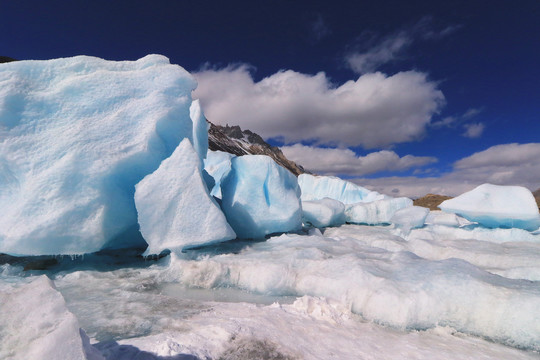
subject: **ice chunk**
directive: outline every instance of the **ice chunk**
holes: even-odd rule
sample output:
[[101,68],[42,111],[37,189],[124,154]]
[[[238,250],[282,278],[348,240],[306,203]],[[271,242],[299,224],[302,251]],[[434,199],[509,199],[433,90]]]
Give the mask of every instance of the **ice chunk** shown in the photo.
[[302,219],[302,213],[300,201],[300,190],[295,176],[287,170],[275,163],[270,157],[262,155],[246,155],[232,158],[230,172],[221,182],[222,196],[222,208],[229,222],[239,238],[261,238],[268,234],[279,232],[295,231],[301,229]]
[[193,101],[190,107],[190,117],[193,123],[193,146],[195,150],[201,159],[205,159],[207,155],[208,149],[208,137],[209,123],[207,122],[205,117],[200,106],[199,99]]
[[336,200],[328,198],[324,198],[320,200],[302,201],[303,220],[304,224],[310,224],[318,228],[332,226],[338,226],[345,223],[345,208],[344,204]]
[[235,233],[229,225],[219,207],[209,194],[201,175],[201,161],[188,139],[184,139],[170,157],[162,162],[159,168],[136,185],[135,200],[141,233],[149,245],[145,254],[157,254],[166,249],[180,253],[184,247],[228,240],[236,238]]
[[221,191],[221,181],[223,177],[227,175],[231,168],[231,160],[235,155],[226,152],[218,151],[208,151],[206,159],[204,161],[204,168],[210,176],[212,176],[214,180],[214,185],[211,191],[211,195],[221,199],[222,196]]
[[90,359],[94,360],[103,359],[92,347],[84,331],[80,329],[77,319],[67,308],[62,295],[56,290],[52,281],[43,275],[27,284],[9,289],[4,288],[0,294],[0,354],[0,358],[8,360],[29,359],[60,359],[73,360]]
[[351,204],[361,202],[369,202],[385,198],[385,196],[373,191],[368,190],[360,186],[336,177],[322,176],[315,176],[307,174],[301,174],[298,178],[298,182],[302,192],[301,197],[302,201],[319,200],[325,198],[325,197],[337,200],[345,204]]
[[351,204],[347,206],[345,211],[346,217],[346,221],[350,223],[374,225],[379,224],[391,224],[391,219],[395,212],[404,208],[413,206],[413,202],[410,198],[401,197],[399,198],[389,198],[366,203],[361,203]]
[[433,225],[442,225],[452,227],[461,227],[473,224],[473,223],[464,218],[460,217],[453,213],[447,213],[440,211],[431,211],[426,218],[425,223]]
[[122,234],[137,227],[137,215],[133,198],[135,184],[158,167],[162,160],[169,156],[183,138],[192,138],[193,130],[189,112],[191,92],[197,84],[191,75],[179,66],[170,64],[167,58],[157,55],[150,55],[136,61],[115,62],[84,56],[44,61],[24,61],[1,64],[0,70],[0,168],[3,174],[0,178],[0,252],[17,255],[64,254],[77,254],[93,252],[108,246],[120,246],[120,240],[133,241]]
[[540,225],[540,216],[538,207],[531,192],[526,188],[518,186],[501,186],[489,184],[483,184],[470,191],[463,194],[455,198],[444,201],[439,207],[446,212],[455,213],[471,221],[477,222],[484,226],[492,228],[499,227],[516,228],[520,228],[531,231],[538,229]]
[[412,228],[419,228],[424,226],[425,220],[430,211],[428,208],[417,206],[410,206],[397,210],[391,218],[390,221],[392,223],[406,234],[408,234]]

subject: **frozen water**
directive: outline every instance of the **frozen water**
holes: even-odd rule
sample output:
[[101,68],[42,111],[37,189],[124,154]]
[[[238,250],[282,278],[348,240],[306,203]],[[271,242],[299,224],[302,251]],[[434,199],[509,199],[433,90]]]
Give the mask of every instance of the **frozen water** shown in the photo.
[[392,223],[398,228],[402,230],[405,234],[409,233],[411,229],[415,228],[419,228],[424,226],[425,220],[430,211],[428,208],[416,206],[410,206],[397,210],[391,218],[390,221]]
[[192,76],[179,66],[170,64],[167,58],[157,55],[150,55],[136,61],[113,62],[87,56],[41,61],[22,61],[3,64],[0,68],[0,185],[0,252],[18,255],[61,254],[79,254],[97,251],[106,246],[137,245],[128,243],[133,240],[121,235],[137,226],[137,216],[133,197],[135,184],[158,167],[162,160],[168,157],[183,138],[192,138],[193,131],[189,111],[192,90],[197,86]]
[[275,163],[270,157],[262,155],[246,155],[238,157],[231,158],[231,169],[227,176],[221,180],[222,198],[222,208],[230,224],[239,238],[261,238],[268,234],[279,232],[295,231],[301,229],[302,221],[302,211],[300,201],[300,190],[295,176],[287,170]]
[[302,206],[303,220],[304,224],[308,224],[319,228],[331,226],[338,226],[345,223],[345,208],[344,204],[336,200],[328,198],[324,198],[320,200],[302,201]]
[[473,223],[464,218],[461,217],[453,213],[447,213],[440,211],[430,211],[425,221],[426,224],[437,225],[441,225],[453,227],[461,227],[473,224]]
[[209,194],[205,183],[202,178],[201,171],[202,163],[188,139],[184,139],[170,157],[164,160],[156,171],[146,177],[136,185],[135,200],[141,232],[148,245],[145,255],[161,253],[165,249],[180,253],[185,247],[228,240],[236,238],[236,234],[228,224],[220,208]]
[[516,186],[501,186],[489,184],[484,184],[455,198],[444,201],[439,207],[444,211],[458,214],[471,221],[478,222],[484,226],[493,228],[498,227],[510,227],[520,228],[531,231],[538,229],[540,225],[540,216],[538,207],[531,192],[527,188]]
[[229,153],[220,151],[208,151],[206,159],[204,161],[204,168],[210,176],[212,176],[214,180],[214,185],[211,191],[211,195],[221,199],[222,196],[221,191],[221,181],[225,175],[227,175],[231,168],[231,159],[235,156]]
[[53,283],[45,276],[41,276],[28,283],[9,286],[2,284],[0,295],[0,353],[0,358],[7,360],[29,359],[104,360],[92,347],[84,331],[80,330],[77,319],[66,307],[63,297],[55,288]]
[[206,119],[204,115],[200,106],[199,99],[193,101],[190,107],[190,117],[193,123],[193,146],[198,155],[200,159],[205,159],[207,155],[208,149],[208,136],[209,124]]
[[302,201],[320,200],[324,198],[329,198],[337,200],[346,205],[361,202],[368,202],[385,198],[385,196],[373,191],[368,190],[360,186],[336,177],[322,176],[317,176],[306,174],[301,174],[298,178],[298,182],[302,192],[301,197]]
[[361,202],[347,205],[345,211],[346,217],[346,221],[350,223],[374,225],[381,224],[391,224],[391,219],[395,212],[401,209],[413,206],[412,200],[408,198],[402,197],[400,198],[388,198],[365,203]]

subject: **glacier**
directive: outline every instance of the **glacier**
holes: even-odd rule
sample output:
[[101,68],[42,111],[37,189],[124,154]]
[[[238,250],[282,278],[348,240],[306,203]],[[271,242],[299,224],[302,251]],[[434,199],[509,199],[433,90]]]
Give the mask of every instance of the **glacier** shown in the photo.
[[275,163],[270,157],[263,155],[246,155],[231,158],[231,169],[221,181],[222,201],[222,209],[227,219],[239,238],[262,238],[266,235],[274,233],[300,230],[302,226],[302,214],[300,198],[300,190],[296,177],[289,171]]
[[387,198],[370,202],[360,202],[347,205],[345,210],[346,220],[349,223],[374,225],[381,224],[390,224],[393,215],[398,210],[413,206],[413,202],[410,198],[401,197],[399,198]]
[[231,168],[231,159],[236,156],[230,153],[219,151],[211,151],[209,150],[206,157],[204,161],[204,170],[214,179],[214,184],[211,190],[211,195],[215,197],[220,199],[222,198],[221,187],[221,182],[223,178],[227,175]]
[[147,176],[136,185],[135,200],[141,232],[148,245],[144,255],[160,254],[164,250],[180,252],[187,247],[234,239],[236,235],[228,223],[223,213],[215,201],[210,195],[202,176],[202,161],[188,139],[184,139],[170,157],[164,160],[156,171]]
[[183,138],[193,139],[193,126],[190,118],[191,92],[197,84],[190,74],[179,66],[170,64],[167,58],[157,55],[150,55],[138,60],[114,62],[86,56],[42,61],[24,61],[1,64],[0,69],[0,205],[3,214],[0,220],[0,252],[17,255],[78,254],[94,252],[106,247],[137,246],[132,235],[137,228],[137,214],[133,197],[136,184],[145,176],[157,169],[162,160],[170,156]]
[[384,199],[385,196],[374,191],[371,191],[353,183],[336,177],[326,176],[316,176],[308,174],[301,174],[298,178],[298,182],[302,192],[301,197],[302,201],[319,200],[326,198],[337,200],[346,205],[361,202],[371,202],[377,200]]
[[302,208],[303,220],[304,224],[311,225],[319,228],[333,226],[338,226],[344,224],[346,219],[345,216],[345,205],[339,201],[328,198],[324,198],[320,200],[304,201],[301,202]]
[[439,207],[446,212],[455,213],[471,221],[477,222],[487,227],[497,227],[518,228],[533,231],[540,227],[540,215],[538,207],[530,190],[523,187],[515,186],[504,186],[488,184],[483,184],[470,191],[463,194],[455,198],[444,201]]

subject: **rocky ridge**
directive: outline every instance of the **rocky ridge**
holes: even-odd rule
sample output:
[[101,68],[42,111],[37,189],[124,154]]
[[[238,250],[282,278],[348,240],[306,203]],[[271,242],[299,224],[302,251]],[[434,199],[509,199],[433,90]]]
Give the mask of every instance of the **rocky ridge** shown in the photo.
[[277,163],[290,171],[297,176],[303,173],[310,173],[301,166],[286,158],[279,147],[272,146],[265,142],[261,136],[248,130],[243,130],[238,126],[220,126],[209,122],[210,126],[208,134],[209,149],[215,151],[224,151],[238,156],[245,155],[266,155],[270,157]]

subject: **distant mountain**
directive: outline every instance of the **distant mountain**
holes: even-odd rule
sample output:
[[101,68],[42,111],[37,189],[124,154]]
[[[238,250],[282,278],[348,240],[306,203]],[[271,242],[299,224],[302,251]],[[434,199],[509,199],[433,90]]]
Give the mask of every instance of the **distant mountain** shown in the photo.
[[238,156],[251,154],[252,155],[266,155],[271,157],[277,163],[290,171],[297,176],[303,173],[310,173],[301,166],[286,158],[279,147],[272,146],[263,140],[261,136],[248,130],[243,130],[238,126],[220,126],[210,122],[209,137],[209,149],[215,151],[224,151]]
[[424,196],[413,201],[414,206],[420,206],[428,208],[431,210],[441,210],[437,207],[444,201],[453,198],[449,196],[438,195],[432,194],[428,194]]
[[3,63],[15,61],[17,60],[10,57],[4,56],[0,56],[0,63]]
[[533,192],[533,196],[534,195],[536,201],[539,208],[540,210],[540,188]]

